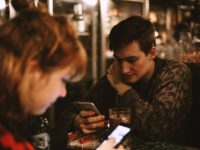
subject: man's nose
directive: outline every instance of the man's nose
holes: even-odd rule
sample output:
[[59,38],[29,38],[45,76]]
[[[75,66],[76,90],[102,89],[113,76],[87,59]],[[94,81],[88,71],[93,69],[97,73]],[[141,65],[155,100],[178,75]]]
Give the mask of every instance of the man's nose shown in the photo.
[[129,72],[130,68],[129,70],[129,63],[128,63],[124,61],[123,61],[121,65],[122,69],[122,73],[124,74]]

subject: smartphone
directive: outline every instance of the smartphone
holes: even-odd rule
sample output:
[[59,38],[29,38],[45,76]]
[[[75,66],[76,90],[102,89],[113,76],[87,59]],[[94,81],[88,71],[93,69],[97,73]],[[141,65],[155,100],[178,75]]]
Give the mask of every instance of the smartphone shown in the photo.
[[96,114],[101,115],[101,114],[97,108],[94,103],[90,102],[83,102],[77,101],[79,102],[74,102],[75,104],[76,109],[78,109],[78,111],[85,110],[89,110],[90,112],[90,110],[95,112]]
[[113,146],[115,148],[117,148],[121,143],[122,145],[122,143],[128,136],[131,132],[132,130],[130,125],[129,124],[121,123],[107,136],[107,139],[111,138],[115,138],[115,142]]

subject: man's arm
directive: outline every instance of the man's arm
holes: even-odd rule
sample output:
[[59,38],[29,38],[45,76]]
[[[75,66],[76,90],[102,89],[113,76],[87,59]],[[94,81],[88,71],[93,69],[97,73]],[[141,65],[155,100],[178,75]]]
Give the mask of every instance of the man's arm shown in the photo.
[[[112,102],[112,98],[109,94],[113,92],[111,90],[115,91],[110,87],[110,86],[107,80],[106,81],[106,76],[105,76],[99,80],[86,94],[82,99],[83,101],[92,102],[96,105],[99,110],[103,115],[98,116],[94,115],[94,113],[90,111],[84,111],[78,112],[76,108],[73,103],[64,110],[59,117],[59,124],[58,122],[59,128],[63,128],[65,131],[69,131],[76,130],[78,129],[83,131],[84,133],[88,133],[96,131],[96,129],[103,127],[104,127],[105,123],[105,115],[110,105],[108,104],[110,103],[114,103]],[[89,121],[90,123],[87,122]]]
[[58,127],[63,129],[64,131],[68,132],[76,129],[76,128],[74,124],[75,117],[79,114],[78,113],[75,108],[74,104],[72,102],[72,104],[65,109],[64,109],[60,115],[58,120],[59,122],[60,123],[57,123]]
[[169,135],[182,126],[190,108],[191,104],[191,84],[190,86],[191,75],[189,69],[184,65],[173,64],[165,68],[164,68],[152,87],[153,97],[153,101],[149,103],[149,100],[145,100],[141,99],[140,95],[133,89],[129,90],[120,97],[121,101],[125,104],[131,105],[133,110],[133,122],[134,128],[144,135],[148,137],[154,137],[156,138]]

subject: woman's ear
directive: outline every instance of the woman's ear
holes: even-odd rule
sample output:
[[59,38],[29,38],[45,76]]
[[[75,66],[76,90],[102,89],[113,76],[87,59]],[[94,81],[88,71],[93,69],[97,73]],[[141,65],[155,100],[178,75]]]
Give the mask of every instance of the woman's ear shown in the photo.
[[41,72],[42,74],[41,70],[38,65],[38,62],[34,60],[32,60],[28,62],[28,70],[31,75],[36,79],[39,79],[41,76]]
[[35,71],[39,69],[38,62],[34,60],[32,60],[28,62],[28,67],[30,71]]

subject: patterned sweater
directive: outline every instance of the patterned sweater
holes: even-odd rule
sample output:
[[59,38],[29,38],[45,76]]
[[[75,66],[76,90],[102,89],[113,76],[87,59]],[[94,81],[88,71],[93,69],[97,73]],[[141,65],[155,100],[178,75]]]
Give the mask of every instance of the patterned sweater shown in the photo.
[[[184,64],[170,60],[156,58],[155,63],[155,70],[153,75],[151,79],[147,84],[141,83],[133,84],[131,89],[129,90],[121,96],[118,96],[119,105],[126,107],[131,107],[132,113],[132,124],[136,134],[138,134],[146,138],[153,139],[157,139],[166,141],[177,142],[181,141],[183,137],[184,125],[186,125],[187,118],[189,115],[191,107],[191,74],[189,68]],[[108,109],[115,106],[117,102],[115,98],[116,92],[110,85],[105,75],[92,87],[85,97],[86,101],[91,101],[95,103],[100,112],[108,117]],[[75,110],[72,105],[63,114],[62,122],[64,126],[69,128],[73,126],[73,119],[75,116]],[[67,119],[67,122],[63,121]]]

